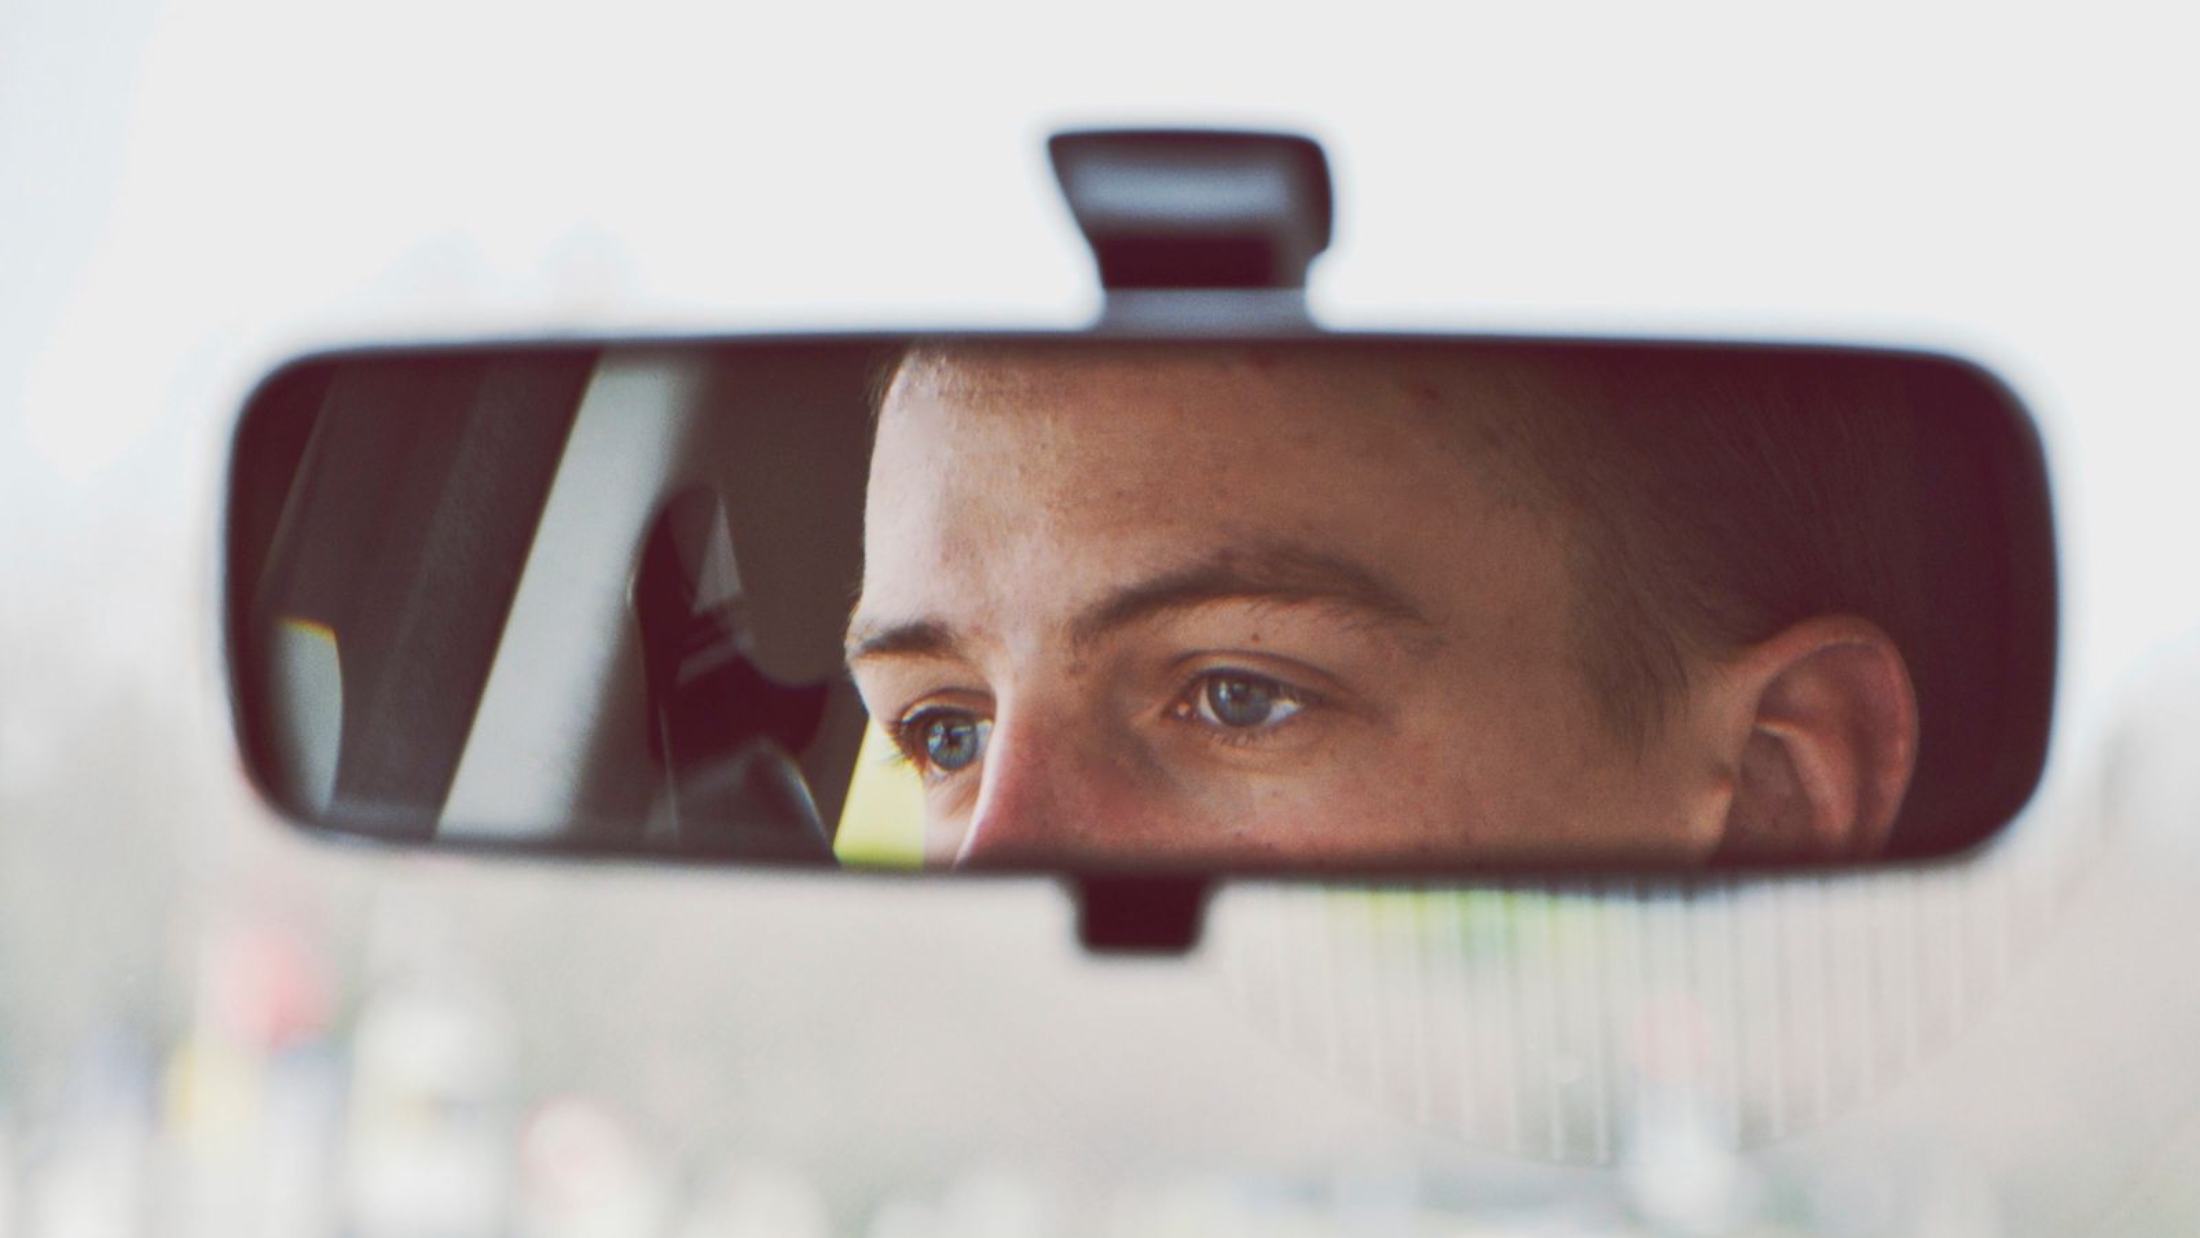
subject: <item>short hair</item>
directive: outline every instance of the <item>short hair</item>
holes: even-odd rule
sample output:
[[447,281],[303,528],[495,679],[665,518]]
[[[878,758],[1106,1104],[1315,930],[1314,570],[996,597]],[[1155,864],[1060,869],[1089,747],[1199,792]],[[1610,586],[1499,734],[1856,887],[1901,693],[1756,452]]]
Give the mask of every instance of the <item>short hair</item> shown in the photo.
[[1524,439],[1538,455],[1540,481],[1574,517],[1575,638],[1581,664],[1614,732],[1639,743],[1655,734],[1688,686],[1690,665],[1756,643],[1815,615],[1855,614],[1884,628],[1910,661],[1923,599],[1921,541],[1930,527],[1923,419],[1896,371],[1859,358],[1807,352],[1577,346],[1537,350],[1525,359],[1549,398],[1526,412],[1536,422]]
[[1509,362],[1529,367],[1544,399],[1525,442],[1542,457],[1536,476],[1574,514],[1575,641],[1581,666],[1613,729],[1633,738],[1652,735],[1687,689],[1691,654],[1713,657],[1759,642],[1814,615],[1852,615],[1872,621],[1890,637],[1908,668],[1919,711],[1918,762],[1888,847],[1891,855],[1934,854],[1998,822],[2020,754],[2027,688],[2011,670],[2035,654],[2011,551],[2023,538],[2003,489],[2022,442],[2000,387],[1959,363],[1897,354],[1800,348],[1577,344],[1505,346]]

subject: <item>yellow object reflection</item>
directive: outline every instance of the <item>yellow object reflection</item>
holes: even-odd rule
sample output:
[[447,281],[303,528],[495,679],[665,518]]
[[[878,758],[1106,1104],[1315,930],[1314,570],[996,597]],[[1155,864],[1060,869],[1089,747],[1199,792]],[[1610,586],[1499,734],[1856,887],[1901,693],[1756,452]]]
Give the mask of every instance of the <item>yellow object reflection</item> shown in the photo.
[[866,729],[834,841],[835,856],[847,866],[913,869],[923,865],[923,788],[917,770],[898,758],[891,743],[876,726]]

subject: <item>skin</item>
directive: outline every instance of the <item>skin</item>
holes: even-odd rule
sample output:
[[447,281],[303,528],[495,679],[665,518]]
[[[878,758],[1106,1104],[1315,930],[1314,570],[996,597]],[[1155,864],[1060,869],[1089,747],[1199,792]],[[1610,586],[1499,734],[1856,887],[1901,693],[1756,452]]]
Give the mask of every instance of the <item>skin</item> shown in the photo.
[[[927,862],[944,866],[1448,867],[1559,862],[1694,864],[1715,853],[1749,789],[1784,806],[1758,836],[1829,815],[1803,782],[1795,744],[1763,733],[1759,712],[1769,689],[1800,661],[1834,665],[1804,737],[1873,723],[1842,707],[1851,675],[1891,682],[1858,630],[1788,634],[1789,645],[1703,660],[1691,698],[1649,744],[1622,742],[1596,711],[1568,632],[1578,584],[1567,571],[1569,520],[1529,485],[1517,432],[1529,410],[1521,386],[1472,369],[1331,365],[1283,350],[1128,350],[923,356],[902,368],[883,400],[868,492],[864,586],[848,631],[849,666],[867,706],[925,778]],[[1855,764],[1836,751],[1819,784],[1836,789]]]

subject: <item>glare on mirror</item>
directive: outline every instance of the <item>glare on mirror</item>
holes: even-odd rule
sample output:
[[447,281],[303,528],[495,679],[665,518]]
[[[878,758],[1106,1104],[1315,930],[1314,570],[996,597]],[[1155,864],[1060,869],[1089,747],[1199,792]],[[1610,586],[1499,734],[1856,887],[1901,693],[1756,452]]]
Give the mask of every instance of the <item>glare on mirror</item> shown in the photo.
[[2028,798],[2044,753],[2055,641],[2051,534],[2037,446],[2022,410],[1979,370],[1933,357],[1829,350],[1433,340],[1164,341],[967,337],[356,354],[295,364],[262,386],[239,430],[230,519],[231,638],[240,730],[260,785],[290,814],[320,828],[437,843],[896,867],[1460,873],[1486,870],[1836,863],[1947,854],[1985,838]]

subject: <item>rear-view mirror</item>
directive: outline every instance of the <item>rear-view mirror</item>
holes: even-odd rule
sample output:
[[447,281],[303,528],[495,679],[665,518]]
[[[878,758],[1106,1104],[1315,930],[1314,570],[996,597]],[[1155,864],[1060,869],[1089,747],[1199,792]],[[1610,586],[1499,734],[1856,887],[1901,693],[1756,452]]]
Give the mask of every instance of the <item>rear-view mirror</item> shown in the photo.
[[2052,530],[2040,450],[2028,415],[1991,375],[1943,356],[1836,348],[1278,333],[1196,339],[1118,331],[1071,335],[796,338],[365,351],[302,359],[261,385],[239,423],[230,486],[227,617],[237,727],[256,783],[284,814],[313,830],[441,845],[829,865],[1095,872],[1410,874],[1820,865],[1945,856],[1978,844],[2023,806],[2039,777],[2050,723],[2056,612]]

